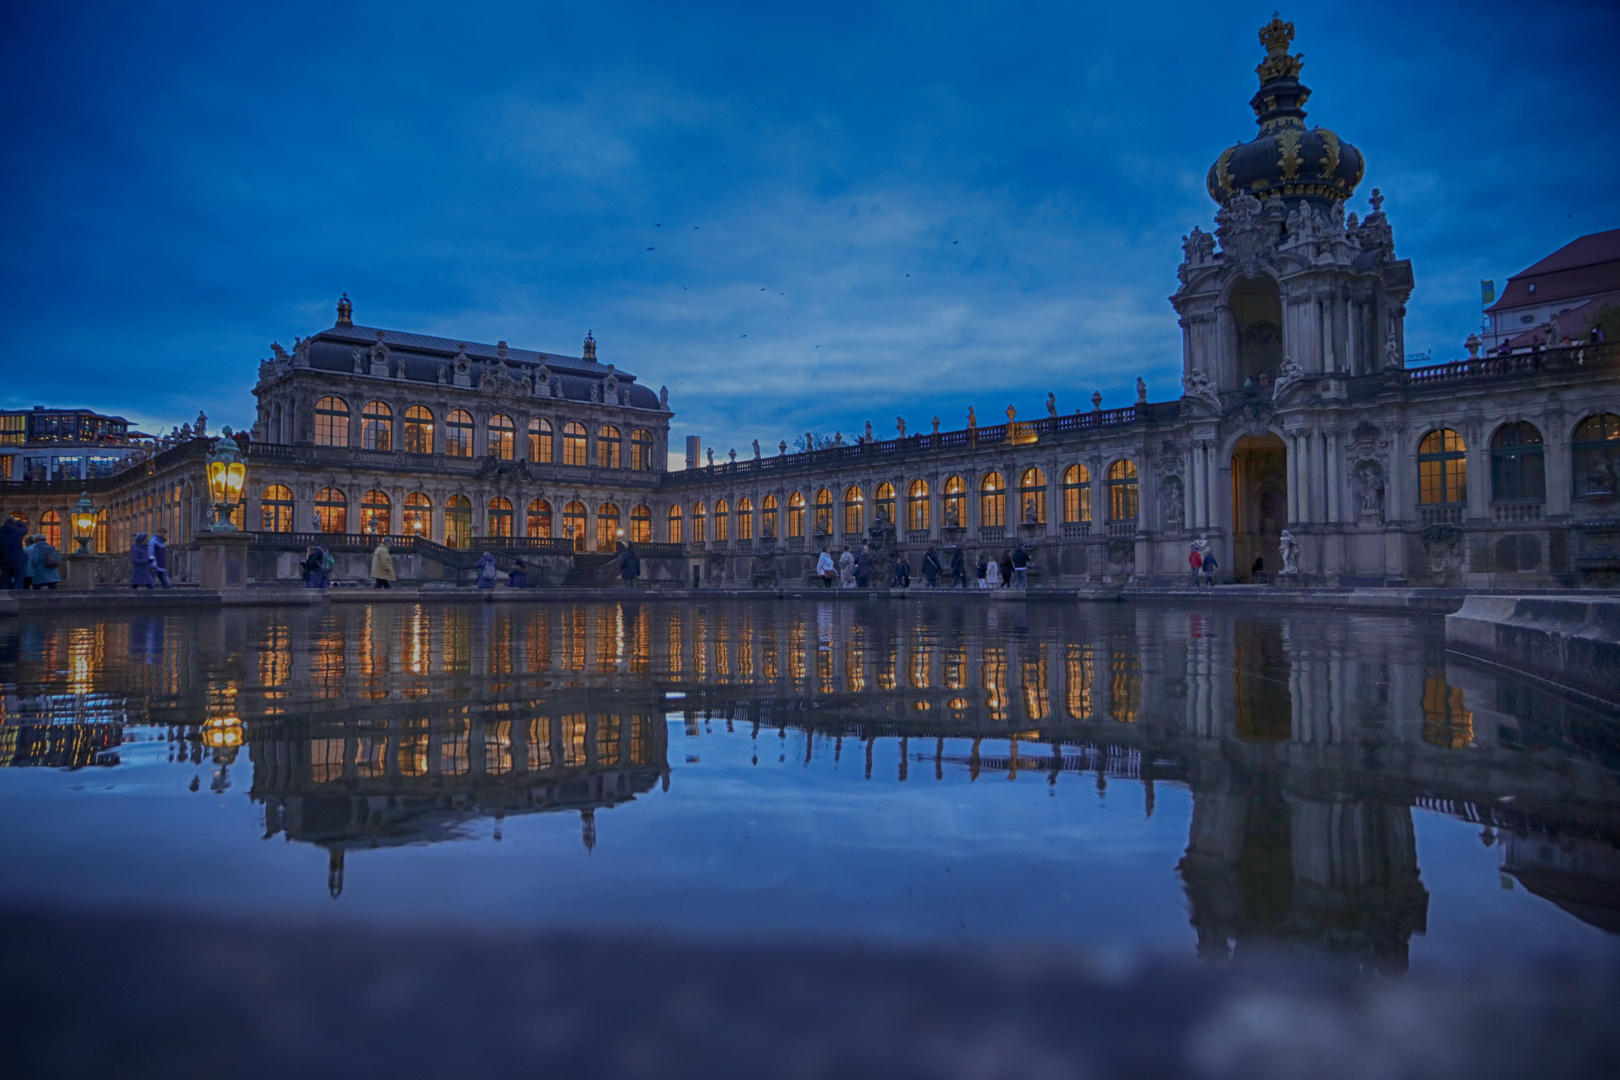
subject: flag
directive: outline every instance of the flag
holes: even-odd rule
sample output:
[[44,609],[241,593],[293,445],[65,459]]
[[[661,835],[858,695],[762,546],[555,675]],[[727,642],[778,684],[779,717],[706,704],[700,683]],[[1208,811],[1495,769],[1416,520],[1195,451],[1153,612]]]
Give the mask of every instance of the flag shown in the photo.
[[1495,302],[1496,296],[1495,285],[1494,280],[1481,280],[1482,307],[1487,307]]

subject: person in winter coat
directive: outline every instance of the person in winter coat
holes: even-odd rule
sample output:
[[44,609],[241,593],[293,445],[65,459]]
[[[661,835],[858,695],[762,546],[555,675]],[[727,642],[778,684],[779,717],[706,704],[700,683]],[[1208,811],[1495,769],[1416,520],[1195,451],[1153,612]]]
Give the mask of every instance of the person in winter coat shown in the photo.
[[902,588],[909,588],[911,581],[911,566],[908,555],[901,553],[894,566],[894,585]]
[[306,587],[313,589],[325,589],[327,585],[327,550],[318,544],[310,544],[303,565]]
[[1030,557],[1028,552],[1021,541],[1014,550],[1012,556],[1013,583],[1015,587],[1024,588],[1028,586],[1028,568]]
[[1012,584],[1014,568],[1010,551],[1004,548],[999,561],[1000,583],[1001,587],[1008,587]]
[[855,564],[855,555],[846,545],[839,559],[839,567],[840,587],[845,588],[854,588],[856,584],[854,568]]
[[1195,545],[1189,552],[1189,564],[1190,568],[1192,585],[1196,587],[1200,584],[1199,580],[1202,566],[1202,556]]
[[509,572],[508,583],[510,588],[527,588],[527,564],[520,558],[515,560],[515,568]]
[[640,576],[641,568],[641,562],[633,544],[627,544],[619,555],[619,568],[623,587],[633,587],[634,582]]
[[959,547],[952,554],[950,565],[954,587],[965,588],[967,583],[965,567],[965,558]]
[[1208,583],[1212,588],[1215,584],[1215,576],[1218,569],[1218,563],[1213,551],[1204,554],[1202,562],[1202,571]]
[[873,558],[869,545],[863,545],[861,550],[855,557],[854,567],[855,581],[856,586],[860,588],[866,588],[870,582]]
[[131,589],[143,588],[154,588],[154,581],[151,571],[151,552],[148,534],[142,532],[136,534],[132,542],[130,555],[131,561]]
[[481,589],[494,589],[497,582],[497,571],[495,557],[492,552],[487,551],[482,554],[476,565],[477,575],[477,587]]
[[370,574],[374,581],[374,589],[388,589],[396,578],[396,573],[391,554],[385,542],[380,540],[371,557]]
[[22,522],[13,515],[8,515],[4,523],[0,525],[0,589],[10,589],[21,588],[25,560],[23,549],[26,529]]
[[923,559],[922,570],[926,585],[930,588],[937,587],[938,579],[942,568],[935,547],[930,546]]
[[827,549],[823,548],[818,556],[816,572],[824,587],[831,587],[834,580],[838,575],[832,558]]
[[61,580],[60,567],[60,554],[56,548],[48,542],[44,534],[36,534],[32,539],[32,543],[26,550],[28,554],[27,573],[33,589],[55,589]]
[[167,569],[167,538],[165,529],[158,529],[154,533],[149,541],[149,546],[151,553],[151,571],[154,578],[159,585],[165,589],[172,588]]

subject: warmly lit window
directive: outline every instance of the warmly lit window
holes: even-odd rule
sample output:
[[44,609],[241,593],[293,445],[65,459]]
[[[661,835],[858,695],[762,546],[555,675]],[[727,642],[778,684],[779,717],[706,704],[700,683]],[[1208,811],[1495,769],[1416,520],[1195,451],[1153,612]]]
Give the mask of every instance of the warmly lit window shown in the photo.
[[767,495],[762,499],[761,507],[760,534],[762,538],[775,538],[778,534],[778,523],[777,523],[779,504],[776,495]]
[[1574,430],[1572,442],[1573,491],[1576,498],[1613,497],[1620,489],[1620,415],[1605,413],[1585,418]]
[[473,435],[474,427],[471,415],[464,410],[453,410],[447,415],[446,424],[445,453],[450,456],[471,457],[473,453]]
[[694,503],[692,514],[693,530],[693,542],[702,543],[706,541],[706,529],[707,519],[705,506],[702,502]]
[[387,404],[379,401],[372,401],[365,405],[362,414],[362,448],[369,450],[388,451],[392,449],[392,410]]
[[528,506],[526,514],[526,526],[525,535],[529,537],[550,538],[552,534],[552,508],[546,500],[532,500]]
[[349,443],[349,408],[342,399],[334,396],[328,396],[318,399],[315,409],[315,444],[319,446],[347,447]]
[[618,428],[611,425],[603,425],[599,429],[597,437],[598,455],[598,466],[604,468],[619,468],[621,464],[621,434]]
[[818,490],[815,496],[814,517],[814,526],[815,534],[819,536],[832,535],[833,504],[832,495],[828,489],[823,488]]
[[1038,468],[1031,468],[1024,471],[1020,478],[1019,487],[1019,524],[1044,524],[1047,518],[1046,497],[1046,479],[1043,471]]
[[529,452],[529,461],[537,463],[552,463],[554,456],[553,429],[549,420],[538,418],[530,421],[528,428]]
[[1004,526],[1006,522],[1006,501],[1005,480],[999,472],[992,471],[981,480],[981,508],[980,527],[993,527]]
[[469,498],[461,495],[454,495],[447,500],[445,511],[445,545],[454,548],[465,548],[469,546],[472,536],[472,506]]
[[432,501],[426,494],[418,492],[407,495],[402,517],[402,530],[405,535],[414,536],[430,537],[431,529]]
[[576,500],[570,500],[564,507],[563,518],[564,537],[570,541],[575,550],[582,551],[586,549],[587,540],[586,521],[586,512],[583,504]]
[[724,541],[728,539],[729,503],[722,499],[715,502],[713,514],[713,536],[716,541]]
[[265,488],[261,501],[261,531],[270,532],[291,532],[294,528],[294,501],[291,491],[283,485],[275,484]]
[[487,509],[487,522],[486,535],[493,538],[511,538],[513,527],[513,509],[510,501],[502,497],[495,497],[489,501]]
[[1452,429],[1442,429],[1426,434],[1419,445],[1419,502],[1424,505],[1447,504],[1461,504],[1466,502],[1466,446],[1461,436]]
[[342,490],[328,487],[320,490],[315,497],[315,515],[317,531],[324,533],[346,533],[346,498]]
[[946,481],[943,489],[942,508],[942,528],[964,528],[966,524],[966,484],[961,476],[951,476]]
[[642,429],[636,429],[633,433],[631,439],[631,469],[641,471],[650,471],[653,467],[652,462],[653,440],[652,434],[648,430]]
[[504,460],[513,460],[515,453],[515,426],[509,417],[499,414],[492,415],[487,424],[487,452],[489,456]]
[[597,550],[606,552],[615,550],[616,544],[622,537],[620,526],[620,516],[618,507],[612,503],[603,503],[597,513]]
[[1494,434],[1491,445],[1492,501],[1497,503],[1518,502],[1541,502],[1545,497],[1545,482],[1543,442],[1539,429],[1527,422],[1504,425]]
[[800,537],[804,536],[804,496],[795,491],[788,496],[787,515],[787,535]]
[[931,523],[931,508],[929,486],[925,480],[919,479],[909,484],[907,506],[907,531],[920,531],[929,530]]
[[48,544],[60,551],[62,546],[62,533],[61,518],[59,512],[55,510],[47,510],[41,515],[40,530],[45,536]]
[[1130,521],[1138,518],[1139,506],[1137,469],[1132,461],[1120,460],[1110,464],[1107,475],[1107,482],[1109,501],[1109,519],[1113,521]]
[[736,511],[737,524],[736,535],[739,540],[751,540],[753,536],[753,508],[750,500],[745,497],[739,500]]
[[563,439],[564,465],[583,466],[588,465],[586,431],[583,425],[577,422],[569,422],[563,428]]
[[843,530],[845,535],[860,534],[864,528],[864,494],[858,486],[852,485],[845,490],[843,497]]
[[881,521],[897,526],[895,489],[891,483],[883,482],[878,485],[874,494],[874,502],[873,517],[874,523]]
[[631,511],[631,538],[633,542],[644,544],[652,542],[651,512],[649,507],[642,505],[637,505]]
[[670,507],[668,514],[668,543],[679,544],[684,542],[683,535],[683,527],[682,508],[678,504]]
[[1082,463],[1069,466],[1064,472],[1062,483],[1063,507],[1063,523],[1073,523],[1090,522],[1092,518],[1091,491],[1089,470]]
[[385,492],[378,490],[370,490],[363,496],[361,504],[361,532],[369,534],[388,534],[391,516],[391,501]]
[[101,553],[107,553],[111,551],[111,519],[109,511],[105,508],[98,511],[97,515],[94,542],[94,550]]
[[405,413],[404,432],[404,450],[413,453],[433,453],[434,434],[434,420],[432,412],[426,406],[410,406]]

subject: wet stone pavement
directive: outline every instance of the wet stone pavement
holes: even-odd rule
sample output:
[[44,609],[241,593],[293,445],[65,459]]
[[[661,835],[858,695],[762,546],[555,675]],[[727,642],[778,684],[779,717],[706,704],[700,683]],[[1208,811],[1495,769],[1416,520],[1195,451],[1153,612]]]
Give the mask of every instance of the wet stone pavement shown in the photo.
[[1610,1027],[1620,953],[1620,735],[1616,720],[1445,652],[1439,618],[1254,610],[1210,613],[1173,606],[722,600],[487,605],[395,604],[17,619],[0,628],[0,843],[8,964],[0,1000],[38,1075],[190,1075],[205,1063],[174,1022],[230,1058],[233,1075],[485,1075],[550,1065],[580,1076],[856,1076],[1441,1075],[1422,1061],[1479,1076],[1544,1072],[1597,1076],[1619,1059]]

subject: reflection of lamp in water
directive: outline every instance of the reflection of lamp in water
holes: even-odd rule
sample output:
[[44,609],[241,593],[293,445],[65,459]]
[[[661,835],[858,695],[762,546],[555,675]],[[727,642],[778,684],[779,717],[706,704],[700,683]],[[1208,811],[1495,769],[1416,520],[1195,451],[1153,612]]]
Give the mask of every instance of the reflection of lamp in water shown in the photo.
[[223,436],[216,440],[214,449],[207,462],[207,474],[214,515],[214,519],[209,531],[222,532],[233,532],[238,530],[232,519],[235,508],[240,504],[245,482],[245,465],[237,443],[227,427]]
[[81,497],[71,513],[71,519],[73,534],[78,546],[74,555],[91,555],[89,545],[93,537],[97,521],[95,510],[86,492],[82,492]]

